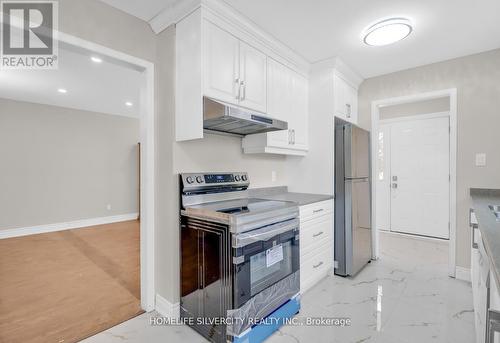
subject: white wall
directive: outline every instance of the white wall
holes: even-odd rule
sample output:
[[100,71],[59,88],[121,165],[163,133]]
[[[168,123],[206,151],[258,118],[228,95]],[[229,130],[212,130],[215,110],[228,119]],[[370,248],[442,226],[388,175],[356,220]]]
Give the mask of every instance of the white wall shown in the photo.
[[[365,80],[361,85],[359,95],[360,124],[366,128],[371,128],[371,102],[375,100],[415,94],[450,88],[457,88],[458,104],[457,198],[457,243],[456,262],[458,266],[467,268],[470,264],[470,232],[468,226],[468,210],[470,206],[469,188],[473,187],[482,188],[500,188],[500,156],[497,151],[500,144],[499,128],[500,124],[500,49],[402,71]],[[483,152],[487,154],[487,167],[475,167],[474,161],[476,152]]]
[[[139,119],[132,118],[4,99],[0,99],[0,154],[1,158],[0,171],[0,230],[64,222],[138,212],[138,161]],[[107,209],[107,204],[111,205],[111,210]]]

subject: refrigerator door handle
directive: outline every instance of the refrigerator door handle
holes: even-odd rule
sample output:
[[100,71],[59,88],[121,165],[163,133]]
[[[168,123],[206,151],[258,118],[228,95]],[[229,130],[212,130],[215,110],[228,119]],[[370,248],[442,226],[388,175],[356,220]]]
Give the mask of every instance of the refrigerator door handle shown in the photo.
[[367,182],[369,181],[369,177],[359,177],[355,178],[345,178],[345,181],[348,182],[355,182],[353,183],[360,182]]

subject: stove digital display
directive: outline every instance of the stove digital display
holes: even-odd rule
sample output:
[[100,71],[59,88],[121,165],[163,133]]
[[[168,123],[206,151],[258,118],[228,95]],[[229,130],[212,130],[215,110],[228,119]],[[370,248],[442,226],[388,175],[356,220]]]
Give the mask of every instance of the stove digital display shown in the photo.
[[231,174],[209,174],[211,175],[206,175],[204,176],[205,180],[205,183],[219,183],[234,182],[234,176]]

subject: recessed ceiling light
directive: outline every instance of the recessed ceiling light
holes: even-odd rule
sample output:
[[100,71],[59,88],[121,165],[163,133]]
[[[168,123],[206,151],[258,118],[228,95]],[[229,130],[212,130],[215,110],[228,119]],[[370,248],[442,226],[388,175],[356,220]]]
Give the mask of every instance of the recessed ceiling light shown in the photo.
[[391,18],[380,21],[363,31],[363,40],[367,45],[374,46],[382,46],[394,43],[407,37],[411,34],[413,27],[409,19],[403,18]]
[[59,88],[57,91],[60,93],[64,93],[63,94],[67,93],[67,90],[63,88]]
[[128,107],[132,107],[133,105],[133,103],[129,101],[127,101],[126,103],[125,101],[125,105]]
[[92,56],[91,59],[93,62],[98,63],[102,63],[102,59],[98,57],[94,56]]

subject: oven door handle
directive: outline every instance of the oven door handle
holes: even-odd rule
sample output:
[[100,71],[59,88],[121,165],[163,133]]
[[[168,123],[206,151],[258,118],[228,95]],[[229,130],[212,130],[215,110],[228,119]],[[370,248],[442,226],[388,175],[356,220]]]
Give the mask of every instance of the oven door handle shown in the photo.
[[233,235],[233,243],[232,241],[233,248],[238,248],[243,247],[252,243],[259,241],[266,241],[275,236],[279,234],[294,230],[299,228],[299,221],[297,218],[280,223],[271,225],[264,228],[259,229],[235,235]]

